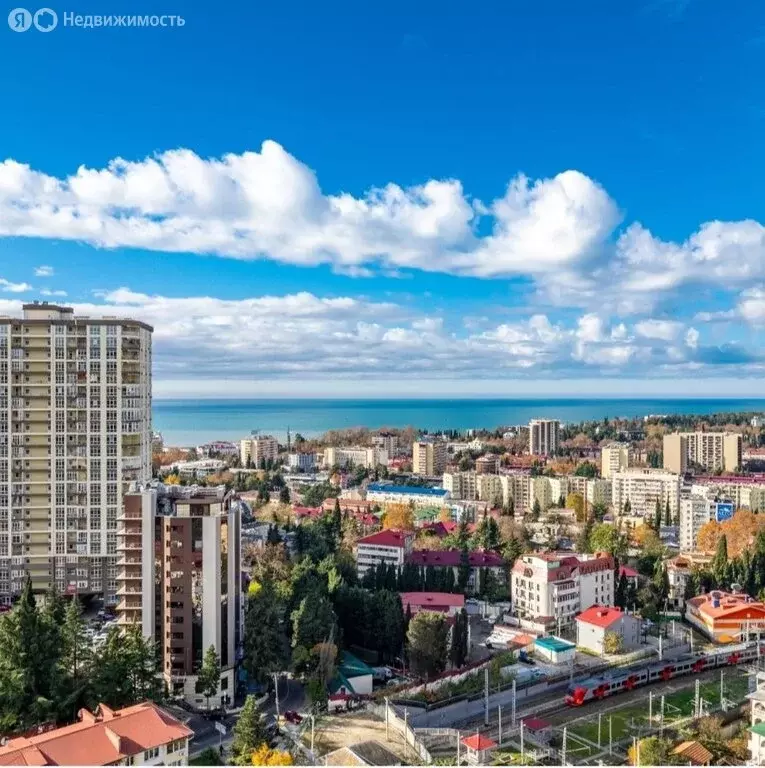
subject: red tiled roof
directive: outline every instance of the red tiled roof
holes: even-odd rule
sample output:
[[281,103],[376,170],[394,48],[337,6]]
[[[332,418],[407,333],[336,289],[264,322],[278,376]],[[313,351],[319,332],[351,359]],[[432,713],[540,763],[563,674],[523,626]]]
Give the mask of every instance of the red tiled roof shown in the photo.
[[464,607],[465,601],[464,595],[459,594],[436,592],[405,592],[400,594],[404,611],[408,605],[414,608],[436,610],[447,610],[451,608],[460,608]]
[[[407,561],[413,564],[423,566],[434,566],[457,567],[461,564],[461,550],[454,549],[450,550],[417,550],[410,553]],[[480,550],[475,550],[468,553],[470,567],[501,567],[506,563],[498,553]]]
[[476,751],[481,751],[492,748],[497,746],[497,743],[491,739],[481,734],[475,734],[473,735],[462,739],[462,743],[467,747]]
[[709,765],[713,759],[713,755],[710,751],[697,741],[684,741],[673,749],[673,754],[680,756],[682,759],[687,760],[694,765]]
[[362,538],[357,541],[357,544],[365,544],[381,546],[404,548],[406,543],[406,539],[413,534],[408,531],[386,529]]
[[315,517],[321,514],[323,511],[321,507],[316,508],[299,506],[294,506],[292,512],[298,517]]
[[194,732],[150,701],[115,711],[104,705],[99,706],[97,715],[81,709],[79,722],[37,735],[12,739],[0,749],[0,765],[105,765],[123,760],[128,756],[140,754],[146,750],[193,736]]
[[748,595],[739,593],[730,593],[715,590],[709,593],[691,598],[685,602],[712,619],[727,618],[740,618],[745,619],[765,617],[765,604],[756,600]]
[[576,621],[589,624],[603,628],[607,628],[625,614],[620,608],[595,605],[582,612],[576,617]]
[[623,575],[627,578],[635,578],[638,576],[638,572],[631,568],[627,566],[620,566],[619,573],[620,576]]

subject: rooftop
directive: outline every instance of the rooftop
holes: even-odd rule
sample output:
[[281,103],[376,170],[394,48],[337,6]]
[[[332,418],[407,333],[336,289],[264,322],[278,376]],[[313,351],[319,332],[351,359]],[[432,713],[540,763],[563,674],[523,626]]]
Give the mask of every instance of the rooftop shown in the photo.
[[524,727],[533,732],[543,730],[551,726],[550,722],[541,718],[533,716],[529,716],[521,719],[521,721],[524,725]]
[[424,496],[430,496],[436,498],[442,498],[448,494],[447,490],[443,488],[431,488],[416,486],[406,486],[382,483],[370,483],[367,487],[367,492],[377,492],[399,494],[406,494]]
[[620,608],[597,605],[594,605],[576,616],[576,621],[603,628],[607,628],[626,615]]
[[141,755],[144,751],[193,736],[192,731],[152,702],[145,702],[120,710],[114,710],[101,703],[94,714],[84,709],[78,713],[79,722],[30,737],[11,738],[5,746],[0,747],[0,765],[105,765],[121,761],[130,756]]
[[431,608],[435,610],[443,608],[450,608],[455,607],[460,608],[464,607],[465,602],[465,598],[463,594],[459,594],[438,592],[404,592],[400,594],[404,611],[408,605],[422,609],[426,609]]
[[475,751],[481,751],[494,748],[498,744],[491,739],[481,734],[477,733],[468,737],[462,738],[462,744]]
[[699,612],[713,619],[735,616],[740,613],[741,618],[761,618],[765,613],[765,604],[756,600],[747,594],[739,593],[730,593],[716,590],[709,593],[691,598],[687,601],[687,605],[691,606]]
[[407,538],[413,536],[412,532],[392,529],[386,529],[362,538],[358,539],[357,544],[403,548],[405,547]]
[[544,636],[536,639],[534,644],[552,652],[561,652],[576,648],[575,644],[557,637],[551,636]]
[[[449,550],[416,550],[410,553],[407,559],[409,563],[422,566],[446,566],[457,567],[461,564],[462,552],[458,548]],[[468,553],[470,567],[501,567],[506,563],[501,555],[494,552],[479,550],[474,550]]]
[[697,741],[685,741],[678,745],[673,750],[673,754],[681,757],[684,761],[686,760],[693,765],[709,765],[713,759],[713,755],[710,751]]

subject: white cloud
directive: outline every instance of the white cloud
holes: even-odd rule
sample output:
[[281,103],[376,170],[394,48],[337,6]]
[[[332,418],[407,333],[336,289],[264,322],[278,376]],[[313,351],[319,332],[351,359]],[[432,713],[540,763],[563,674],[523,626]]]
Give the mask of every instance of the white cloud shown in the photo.
[[638,335],[648,339],[653,339],[671,342],[677,339],[681,334],[685,327],[683,323],[672,321],[653,319],[646,319],[635,324],[635,330]]
[[743,292],[737,306],[737,312],[744,320],[753,325],[760,325],[765,324],[765,287],[756,287]]
[[41,296],[52,297],[66,297],[68,292],[61,290],[41,289],[39,292]]
[[35,276],[40,277],[48,277],[53,276],[54,272],[53,267],[46,265],[42,265],[35,268],[34,272]]
[[32,288],[32,286],[25,282],[15,283],[3,278],[0,278],[0,290],[4,292],[17,293],[29,292]]

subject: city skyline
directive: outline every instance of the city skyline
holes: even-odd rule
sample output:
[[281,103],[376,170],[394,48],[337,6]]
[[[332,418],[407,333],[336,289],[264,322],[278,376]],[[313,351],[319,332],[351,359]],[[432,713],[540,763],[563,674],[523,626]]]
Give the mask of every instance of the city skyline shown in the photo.
[[[575,10],[550,0],[532,9],[488,4],[470,15],[428,6],[386,19],[348,4],[330,25],[316,9],[305,8],[297,25],[288,9],[241,9],[238,29],[214,27],[210,9],[191,3],[184,26],[174,30],[58,29],[49,35],[4,33],[3,58],[40,60],[10,84],[9,100],[24,104],[0,132],[0,314],[20,315],[22,303],[36,299],[71,305],[79,315],[134,317],[155,327],[155,385],[157,397],[318,395],[433,396],[602,395],[759,394],[765,362],[762,351],[765,308],[765,211],[759,198],[761,113],[747,99],[764,56],[762,10],[741,2],[736,19],[707,2],[647,2],[617,10],[593,1]],[[189,71],[172,71],[162,88],[162,111],[145,94],[152,73],[191,59],[201,46],[215,54]],[[103,92],[128,60],[135,76],[119,99],[105,98],[97,107],[77,92]],[[72,107],[42,74],[56,60],[60,77],[78,85]],[[58,109],[70,118],[54,128],[44,116]],[[238,42],[255,33],[258,43],[244,56]],[[722,141],[727,149],[718,155],[707,150]]]

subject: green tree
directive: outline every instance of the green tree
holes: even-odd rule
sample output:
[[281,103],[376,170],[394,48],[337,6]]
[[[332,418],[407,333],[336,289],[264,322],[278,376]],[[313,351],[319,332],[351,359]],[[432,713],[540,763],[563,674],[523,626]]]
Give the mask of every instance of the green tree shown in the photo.
[[451,629],[449,649],[449,656],[452,667],[458,669],[464,666],[468,657],[468,617],[464,608],[454,616],[454,622]]
[[621,653],[623,650],[623,638],[618,632],[612,631],[606,631],[604,635],[603,649],[606,654],[612,655]]
[[628,748],[628,761],[631,766],[662,766],[674,764],[674,756],[672,753],[672,742],[668,739],[652,736],[646,738],[640,739],[637,744]]
[[727,537],[723,533],[718,542],[716,552],[711,564],[711,570],[716,580],[720,583],[724,581],[728,563],[728,556]]
[[659,498],[656,499],[654,522],[653,527],[657,533],[660,531],[662,519],[662,510],[661,503]]
[[597,477],[598,473],[596,465],[588,461],[584,461],[576,467],[574,475],[589,478],[591,479]]
[[221,670],[220,659],[213,645],[210,645],[204,655],[203,662],[197,673],[197,677],[195,689],[197,693],[205,696],[207,709],[211,708],[210,707],[209,699],[218,693],[220,686],[220,678]]
[[266,683],[273,673],[285,669],[289,661],[289,642],[284,628],[285,614],[285,606],[270,581],[263,583],[251,582],[258,587],[251,589],[246,601],[244,629],[244,648],[243,665],[250,678],[260,683]]
[[86,625],[79,600],[73,598],[68,603],[61,632],[62,647],[61,664],[65,675],[67,694],[67,700],[62,702],[64,710],[68,710],[72,719],[76,718],[77,712],[88,703],[90,682],[89,677],[89,664],[92,654],[91,644],[86,633]]
[[286,485],[281,488],[279,495],[279,499],[280,503],[285,504],[290,504],[291,498],[289,489]]
[[469,557],[469,552],[466,545],[460,551],[460,562],[458,568],[457,587],[460,592],[464,592],[467,590],[471,569]]
[[509,567],[511,567],[519,557],[523,554],[524,550],[523,544],[515,536],[511,536],[507,541],[502,551],[502,553]]
[[236,765],[250,765],[253,752],[263,743],[269,740],[263,715],[258,707],[254,696],[248,695],[244,705],[233,729],[232,756],[232,762]]
[[665,526],[672,526],[672,519],[669,498],[666,499],[664,514],[664,522]]
[[592,552],[591,542],[591,538],[594,528],[594,521],[592,517],[588,517],[582,527],[578,536],[577,537],[575,545],[576,552],[584,554]]
[[595,526],[590,537],[590,546],[593,552],[606,552],[623,561],[627,551],[627,543],[626,539],[614,526],[607,523],[602,523]]
[[614,602],[616,606],[625,609],[629,606],[627,602],[629,591],[629,584],[626,576],[623,572],[618,579],[615,595]]
[[414,616],[409,625],[407,636],[410,663],[416,674],[428,678],[443,671],[448,657],[447,652],[449,626],[442,614],[428,611],[421,611]]
[[307,662],[311,649],[319,643],[327,641],[331,637],[336,620],[332,605],[326,596],[318,592],[315,592],[303,598],[298,607],[292,614],[293,633],[292,637],[293,659],[301,666]]

